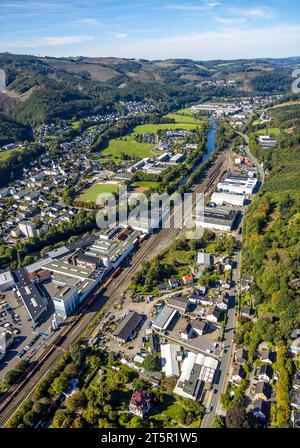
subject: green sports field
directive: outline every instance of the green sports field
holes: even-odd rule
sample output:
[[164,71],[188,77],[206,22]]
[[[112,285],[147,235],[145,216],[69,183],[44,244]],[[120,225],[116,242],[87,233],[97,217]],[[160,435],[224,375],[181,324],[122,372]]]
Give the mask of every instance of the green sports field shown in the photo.
[[97,198],[99,194],[104,193],[114,193],[118,192],[118,185],[116,184],[95,184],[83,193],[78,197],[78,201],[88,202],[92,202],[96,203]]

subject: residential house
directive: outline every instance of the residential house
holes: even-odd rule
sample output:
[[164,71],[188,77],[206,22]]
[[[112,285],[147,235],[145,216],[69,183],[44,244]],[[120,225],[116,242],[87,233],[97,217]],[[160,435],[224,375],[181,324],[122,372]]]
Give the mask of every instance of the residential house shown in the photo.
[[206,319],[211,322],[216,323],[220,321],[222,316],[222,312],[215,306],[212,306],[208,311],[206,315]]
[[241,282],[241,287],[242,291],[247,291],[249,290],[251,285],[253,281],[253,277],[251,276],[246,275],[242,277]]
[[174,277],[171,277],[168,281],[169,285],[173,288],[175,288],[179,286],[180,285],[179,280]]
[[261,355],[260,360],[264,363],[272,364],[276,360],[276,356],[275,352],[272,351],[268,349],[266,349],[262,351]]
[[188,285],[192,285],[194,281],[193,275],[189,274],[183,276],[182,281],[185,286]]
[[238,348],[235,354],[235,362],[238,364],[244,365],[247,364],[248,360],[248,351],[243,348]]
[[151,406],[151,394],[145,391],[141,391],[135,390],[134,391],[131,397],[129,407],[129,413],[136,415],[140,417],[144,417],[149,411]]
[[240,383],[246,376],[246,374],[244,370],[241,365],[237,364],[236,363],[233,367],[233,371],[231,379],[231,382],[236,385],[240,384]]
[[295,428],[299,429],[300,427],[300,412],[298,412],[294,410],[293,410],[291,414],[291,419],[293,424],[293,428]]
[[299,410],[300,410],[300,390],[292,389],[291,392],[290,396],[291,400],[291,406],[296,409]]
[[264,364],[260,366],[258,374],[258,379],[261,381],[270,382],[273,376],[273,371],[272,367],[268,364]]
[[298,338],[293,341],[293,342],[290,346],[290,350],[293,354],[297,355],[300,354],[300,338]]
[[270,403],[260,398],[257,398],[254,403],[253,414],[256,418],[263,420],[268,420],[269,416],[270,408]]
[[221,296],[217,298],[215,303],[219,310],[227,311],[228,307],[229,299],[227,297]]
[[293,388],[297,390],[300,390],[300,372],[298,371],[297,371],[294,377],[293,382]]
[[252,308],[248,306],[241,306],[240,311],[240,315],[244,317],[250,318],[252,316],[252,312],[253,312]]
[[272,393],[272,389],[269,383],[263,381],[259,381],[256,386],[255,391],[255,398],[265,400],[269,400],[271,397]]

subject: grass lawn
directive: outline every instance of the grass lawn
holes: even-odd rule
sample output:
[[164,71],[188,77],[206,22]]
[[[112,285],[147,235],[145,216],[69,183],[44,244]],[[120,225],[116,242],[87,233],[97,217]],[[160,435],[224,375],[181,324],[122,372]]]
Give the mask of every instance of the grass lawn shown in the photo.
[[148,124],[140,125],[134,128],[133,132],[137,134],[140,134],[157,133],[158,130],[172,130],[181,129],[189,131],[195,129],[200,123],[198,122],[196,123],[186,123],[156,124]]
[[155,188],[159,186],[159,182],[151,181],[139,181],[135,183],[131,186],[134,187],[138,187],[151,188]]
[[87,202],[92,202],[96,203],[97,198],[99,194],[104,193],[114,193],[118,191],[118,185],[116,184],[95,184],[77,198],[79,199],[77,200]]
[[176,113],[171,113],[166,115],[165,118],[167,118],[174,119],[176,123],[180,124],[190,124],[201,125],[202,122],[203,124],[203,121],[195,118],[193,116],[189,115],[179,114],[178,112]]
[[79,129],[81,124],[81,123],[79,120],[77,121],[72,122],[71,127],[73,129]]
[[192,109],[189,108],[185,108],[181,109],[175,112],[177,113],[175,114],[182,115],[194,116],[194,112],[190,110]]
[[6,160],[14,154],[12,153],[22,153],[24,150],[20,148],[18,150],[18,148],[16,149],[11,149],[6,151],[0,152],[0,160]]
[[280,129],[278,128],[266,128],[261,130],[260,130],[255,133],[258,135],[265,135],[265,134],[269,135],[278,136],[280,133]]
[[152,144],[146,143],[139,143],[134,140],[133,136],[128,136],[117,139],[111,139],[108,144],[108,146],[101,152],[106,155],[110,155],[115,158],[120,158],[122,153],[141,159],[147,157],[152,157],[154,152]]

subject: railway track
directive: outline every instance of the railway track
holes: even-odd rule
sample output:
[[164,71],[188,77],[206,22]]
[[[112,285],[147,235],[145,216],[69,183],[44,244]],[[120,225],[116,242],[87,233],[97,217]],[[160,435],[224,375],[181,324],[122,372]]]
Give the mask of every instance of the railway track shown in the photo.
[[[97,314],[101,308],[105,309],[110,307],[120,295],[129,285],[132,275],[140,269],[142,261],[153,258],[156,255],[164,248],[170,245],[180,233],[181,229],[169,227],[171,228],[164,228],[143,242],[140,248],[132,257],[132,265],[124,269],[116,279],[110,283],[105,291],[93,305],[84,312],[79,311],[79,313],[66,321],[65,327],[54,340],[48,348],[42,353],[35,366],[18,384],[2,397],[0,404],[0,427],[4,426],[26,399],[30,398],[33,394],[36,386],[49,372],[66,351],[83,335],[84,331]],[[205,178],[195,187],[194,193],[203,193],[206,199],[216,182],[220,179],[228,167],[228,153],[226,150],[206,173]],[[194,205],[190,205],[191,213]]]

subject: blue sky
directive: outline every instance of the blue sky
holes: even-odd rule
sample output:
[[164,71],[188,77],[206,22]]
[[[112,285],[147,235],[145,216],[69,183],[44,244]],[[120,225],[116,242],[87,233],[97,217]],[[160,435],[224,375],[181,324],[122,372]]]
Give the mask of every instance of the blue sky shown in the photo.
[[154,59],[179,58],[191,58],[200,60],[263,57],[283,57],[300,55],[300,2],[296,0],[238,0],[91,0],[48,0],[42,1],[20,0],[0,0],[0,51],[57,56],[112,56]]

